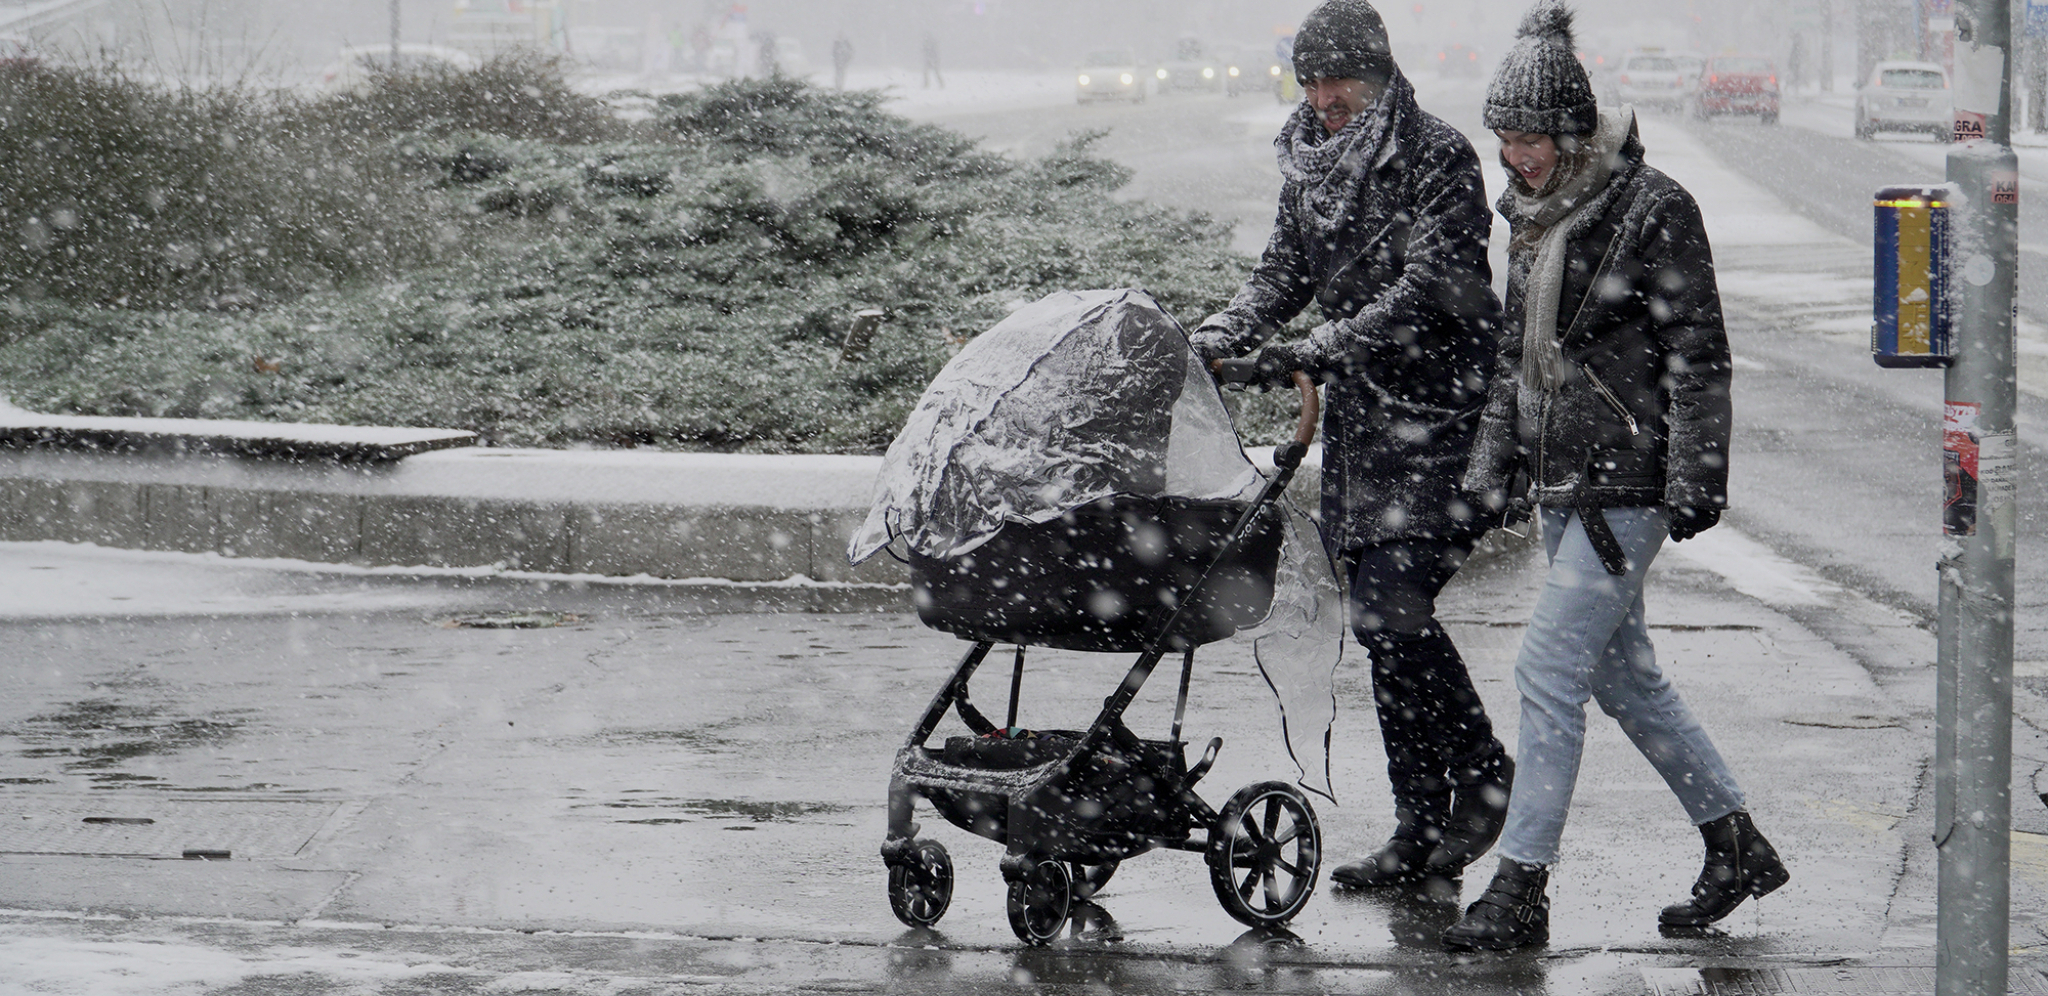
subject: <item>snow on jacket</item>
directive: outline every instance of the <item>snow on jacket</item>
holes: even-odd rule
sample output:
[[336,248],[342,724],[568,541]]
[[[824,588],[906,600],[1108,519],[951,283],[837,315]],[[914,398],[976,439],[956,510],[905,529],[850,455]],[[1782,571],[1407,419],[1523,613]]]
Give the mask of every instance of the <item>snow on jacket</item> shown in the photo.
[[1530,252],[1511,258],[1498,360],[1464,486],[1471,493],[1504,492],[1518,467],[1529,472],[1534,503],[1552,507],[1726,506],[1730,413],[1730,359],[1708,238],[1695,200],[1676,182],[1643,162],[1644,148],[1632,130],[1615,173],[1590,210],[1571,222],[1557,322],[1566,368],[1564,384],[1552,393],[1528,387],[1520,375]]
[[1319,217],[1314,186],[1291,177],[1283,185],[1275,227],[1257,267],[1228,307],[1205,321],[1194,337],[1200,349],[1237,355],[1249,353],[1314,302],[1325,320],[1297,347],[1304,367],[1327,383],[1323,439],[1322,516],[1326,541],[1333,550],[1353,549],[1404,536],[1444,535],[1473,528],[1477,518],[1456,492],[1485,396],[1500,314],[1486,254],[1490,223],[1478,157],[1465,136],[1417,106],[1409,82],[1397,70],[1371,122],[1382,130],[1338,215]]

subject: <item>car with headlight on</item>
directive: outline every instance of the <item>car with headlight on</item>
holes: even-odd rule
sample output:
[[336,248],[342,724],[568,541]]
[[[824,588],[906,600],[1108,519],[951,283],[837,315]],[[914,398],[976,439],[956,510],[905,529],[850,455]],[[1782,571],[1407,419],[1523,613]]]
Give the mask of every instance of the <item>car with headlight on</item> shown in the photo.
[[1147,81],[1134,53],[1128,50],[1114,49],[1087,53],[1077,71],[1076,82],[1076,101],[1083,104],[1106,100],[1117,100],[1139,103],[1146,99]]
[[1878,131],[1923,131],[1933,134],[1938,141],[1947,141],[1952,134],[1953,118],[1952,96],[1949,77],[1940,65],[1928,62],[1883,61],[1876,64],[1864,85],[1858,88],[1855,107],[1855,134],[1858,139],[1869,139]]
[[1694,117],[1703,120],[1730,114],[1756,114],[1763,124],[1776,124],[1780,110],[1780,90],[1775,66],[1770,59],[1758,56],[1720,55],[1708,59],[1703,69],[1692,103]]
[[1224,69],[1198,38],[1183,37],[1174,44],[1167,59],[1163,60],[1153,72],[1160,92],[1174,91],[1201,91],[1222,92],[1225,87]]
[[1256,51],[1232,46],[1217,46],[1210,51],[1223,76],[1223,92],[1231,98],[1247,93],[1268,92],[1275,86],[1275,75],[1269,72],[1274,63],[1271,58]]

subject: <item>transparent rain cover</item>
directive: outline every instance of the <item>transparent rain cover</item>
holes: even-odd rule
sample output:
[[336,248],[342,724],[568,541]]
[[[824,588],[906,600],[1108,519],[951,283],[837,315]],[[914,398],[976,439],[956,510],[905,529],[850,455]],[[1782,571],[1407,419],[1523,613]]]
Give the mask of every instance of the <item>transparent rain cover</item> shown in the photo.
[[[897,541],[928,557],[946,559],[970,552],[1009,522],[1040,523],[1110,495],[1251,500],[1264,482],[1237,439],[1222,397],[1179,326],[1147,292],[1129,289],[1055,293],[1020,310],[970,342],[934,379],[885,456],[870,514],[849,545],[849,560],[856,565]],[[1277,699],[1285,739],[1307,789],[1329,796],[1328,740],[1335,713],[1333,673],[1342,653],[1343,601],[1316,527],[1306,515],[1288,506],[1271,613],[1263,622],[1232,639],[1251,641],[1255,659]]]

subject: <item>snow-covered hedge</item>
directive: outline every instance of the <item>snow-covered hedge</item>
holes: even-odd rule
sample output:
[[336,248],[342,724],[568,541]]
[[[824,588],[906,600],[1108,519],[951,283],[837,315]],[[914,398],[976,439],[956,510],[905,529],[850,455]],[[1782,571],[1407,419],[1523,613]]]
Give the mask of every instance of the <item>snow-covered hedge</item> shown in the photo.
[[[601,140],[582,114],[536,129],[462,127],[447,114],[369,143],[306,139],[350,154],[331,167],[355,170],[352,187],[258,173],[269,200],[367,196],[422,212],[390,223],[424,237],[422,258],[387,267],[333,267],[325,284],[242,308],[195,307],[170,284],[154,296],[131,291],[128,308],[99,295],[15,284],[0,301],[0,394],[27,408],[60,413],[183,416],[472,428],[500,444],[638,446],[782,452],[872,452],[885,445],[949,350],[1016,307],[1054,289],[1143,285],[1186,321],[1215,310],[1235,289],[1249,261],[1229,251],[1223,224],[1110,198],[1128,173],[1089,154],[1086,134],[1048,158],[1020,162],[985,152],[961,135],[887,114],[878,93],[825,91],[783,79],[729,84],[662,100],[655,120]],[[836,363],[852,315],[868,307],[888,314],[865,362]],[[6,225],[20,226],[24,190],[0,190]],[[360,162],[401,163],[392,176]],[[188,307],[132,307],[178,298]],[[284,108],[299,124],[322,116]]]

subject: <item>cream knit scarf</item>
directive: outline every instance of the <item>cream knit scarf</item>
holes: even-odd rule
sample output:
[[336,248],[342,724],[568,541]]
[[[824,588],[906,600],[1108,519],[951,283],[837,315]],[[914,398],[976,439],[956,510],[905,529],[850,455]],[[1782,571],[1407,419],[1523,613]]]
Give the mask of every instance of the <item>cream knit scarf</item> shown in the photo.
[[1557,323],[1568,240],[1618,167],[1620,151],[1635,127],[1633,110],[1624,106],[1618,111],[1601,111],[1598,128],[1591,137],[1559,136],[1560,162],[1541,190],[1532,191],[1516,171],[1509,169],[1509,220],[1513,229],[1509,251],[1519,257],[1534,248],[1525,295],[1521,380],[1529,387],[1553,392],[1564,383],[1565,366]]

